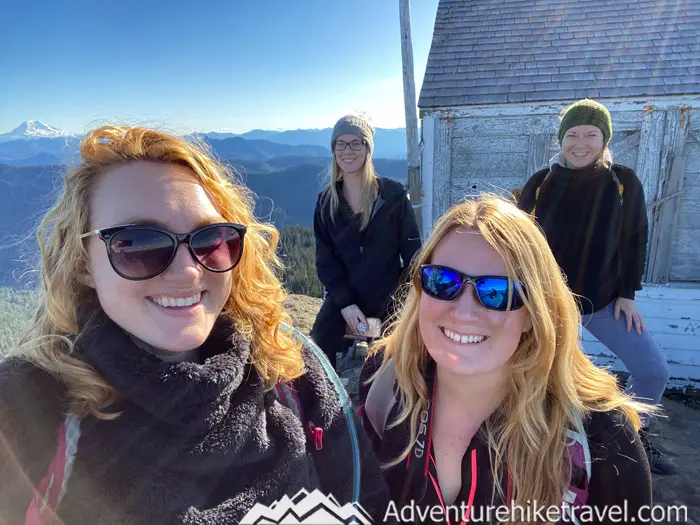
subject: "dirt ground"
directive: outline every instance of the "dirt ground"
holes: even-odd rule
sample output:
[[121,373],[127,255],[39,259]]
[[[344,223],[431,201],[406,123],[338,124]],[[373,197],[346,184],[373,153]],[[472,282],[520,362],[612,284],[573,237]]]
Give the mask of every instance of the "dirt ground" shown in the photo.
[[[673,459],[678,467],[678,474],[671,476],[653,475],[653,503],[664,507],[673,506],[684,506],[687,510],[687,521],[672,519],[656,523],[688,523],[692,525],[700,525],[700,401],[670,392],[663,400],[663,412],[652,427],[654,441]],[[298,328],[303,332],[308,334],[321,303],[320,299],[297,295],[291,295],[287,303],[288,310]],[[356,403],[360,361],[353,361],[341,374],[351,398]]]
[[[653,476],[653,482],[654,504],[663,506],[676,505],[683,505],[687,507],[688,523],[695,525],[700,525],[700,407],[666,397],[662,402],[664,408],[664,412],[653,429],[656,435],[654,439],[675,462],[679,471],[677,475],[671,476]],[[674,521],[667,521],[666,523],[674,523]]]

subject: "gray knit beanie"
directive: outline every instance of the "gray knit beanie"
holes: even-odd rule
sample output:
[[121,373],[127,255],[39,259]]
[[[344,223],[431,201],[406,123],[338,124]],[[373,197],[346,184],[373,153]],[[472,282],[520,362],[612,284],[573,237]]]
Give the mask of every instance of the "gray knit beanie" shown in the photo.
[[367,144],[369,153],[372,154],[373,150],[373,138],[375,131],[369,121],[358,115],[345,115],[338,120],[333,129],[331,141],[331,150],[333,150],[336,139],[343,134],[353,134],[365,140]]

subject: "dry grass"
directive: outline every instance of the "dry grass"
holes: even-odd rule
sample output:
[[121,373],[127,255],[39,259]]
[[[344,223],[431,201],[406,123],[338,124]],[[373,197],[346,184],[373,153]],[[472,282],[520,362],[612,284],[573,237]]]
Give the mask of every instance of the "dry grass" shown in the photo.
[[314,321],[322,303],[322,299],[310,297],[302,295],[290,294],[285,304],[288,312],[292,317],[294,325],[303,333],[308,335],[313,325]]

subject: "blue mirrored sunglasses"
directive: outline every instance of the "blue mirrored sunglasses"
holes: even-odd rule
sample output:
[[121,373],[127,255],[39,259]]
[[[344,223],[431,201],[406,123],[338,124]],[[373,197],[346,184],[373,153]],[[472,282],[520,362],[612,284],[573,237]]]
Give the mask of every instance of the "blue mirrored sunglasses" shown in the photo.
[[[521,308],[524,304],[521,298],[520,293],[516,287],[511,286],[512,282],[508,277],[500,276],[469,276],[446,266],[424,264],[420,268],[420,279],[422,290],[430,296],[440,300],[449,301],[456,299],[467,284],[471,283],[474,288],[476,297],[481,305],[488,309],[500,311],[508,310],[509,287],[513,291],[512,300],[510,308],[513,310]],[[520,283],[520,287],[524,290],[524,286]]]

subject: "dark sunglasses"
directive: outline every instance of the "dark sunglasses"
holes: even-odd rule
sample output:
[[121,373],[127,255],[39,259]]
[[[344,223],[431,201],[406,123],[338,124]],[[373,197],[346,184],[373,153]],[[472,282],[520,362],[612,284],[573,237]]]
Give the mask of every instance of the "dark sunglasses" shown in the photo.
[[165,271],[173,260],[180,245],[185,243],[195,261],[209,271],[219,273],[233,269],[241,259],[246,226],[232,223],[220,223],[205,226],[188,233],[173,233],[159,227],[140,225],[124,225],[95,230],[81,235],[80,239],[97,234],[105,243],[109,261],[115,272],[123,278],[136,281],[150,279]]
[[[476,297],[482,306],[490,310],[504,311],[508,310],[508,301],[509,287],[513,290],[511,309],[519,309],[524,305],[519,292],[516,288],[511,286],[512,281],[508,277],[500,276],[485,276],[471,277],[449,267],[425,264],[420,266],[420,281],[422,290],[431,297],[445,301],[450,301],[456,299],[467,284],[471,283],[474,287]],[[520,286],[524,288],[521,282]]]

